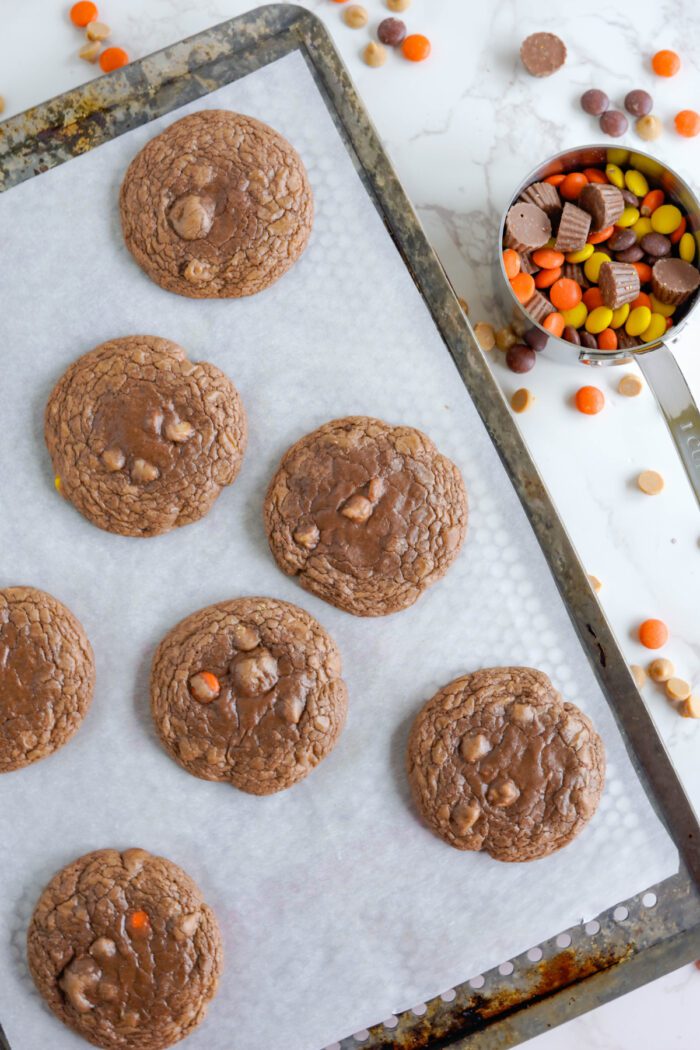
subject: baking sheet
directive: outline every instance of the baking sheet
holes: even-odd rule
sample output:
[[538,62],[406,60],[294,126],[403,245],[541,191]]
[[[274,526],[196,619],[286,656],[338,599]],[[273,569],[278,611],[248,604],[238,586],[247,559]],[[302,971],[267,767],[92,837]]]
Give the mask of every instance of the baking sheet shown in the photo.
[[[14,1050],[84,1046],[42,1007],[25,968],[25,926],[40,890],[56,869],[91,848],[141,846],[169,856],[196,878],[223,925],[227,968],[206,1024],[187,1043],[195,1050],[314,1050],[445,990],[678,871],[677,852],[646,799],[518,501],[425,307],[364,190],[303,59],[295,54],[0,196],[4,368],[0,377],[0,417],[6,438],[0,445],[0,586],[23,583],[45,588],[67,603],[83,622],[97,654],[97,687],[93,707],[75,740],[48,760],[0,779],[0,834],[4,849],[0,896],[0,1017]],[[42,436],[42,410],[53,383],[72,360],[104,339],[143,331],[180,341],[192,358],[214,361],[236,382],[249,414],[250,441],[241,476],[203,521],[156,540],[132,540],[101,533],[56,496]],[[286,446],[327,419],[353,412],[419,426],[461,467],[470,492],[471,517],[467,543],[451,572],[410,610],[382,620],[354,619],[307,594],[273,565],[261,524],[262,493]],[[348,725],[336,750],[308,779],[286,793],[263,799],[191,778],[166,756],[155,739],[148,711],[148,673],[154,646],[175,621],[207,603],[256,592],[295,601],[312,612],[339,642],[350,693]],[[592,716],[608,748],[609,774],[602,805],[588,829],[562,853],[529,865],[507,865],[450,849],[423,829],[412,813],[403,770],[407,732],[417,709],[438,687],[463,672],[496,664],[531,664],[545,670],[564,694]],[[172,296],[153,285],[132,261],[121,240],[117,204],[118,185],[131,157],[155,133],[189,111],[232,107],[266,120],[291,139],[307,164],[318,207],[315,228],[306,256],[278,285],[247,301],[200,302]]]

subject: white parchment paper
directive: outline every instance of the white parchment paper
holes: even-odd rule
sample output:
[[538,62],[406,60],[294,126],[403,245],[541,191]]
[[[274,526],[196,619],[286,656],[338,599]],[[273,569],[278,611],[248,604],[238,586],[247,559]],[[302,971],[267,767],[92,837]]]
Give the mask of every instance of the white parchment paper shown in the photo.
[[[89,849],[138,845],[171,857],[195,877],[219,917],[226,944],[226,971],[206,1023],[187,1043],[194,1050],[314,1050],[449,988],[676,872],[678,855],[644,795],[516,497],[432,321],[364,190],[303,61],[296,54],[0,195],[2,366],[0,373],[0,587],[23,582],[46,589],[67,603],[82,621],[96,651],[97,685],[93,706],[75,739],[50,759],[0,778],[0,1017],[14,1050],[67,1050],[84,1045],[44,1009],[27,974],[23,947],[27,921],[42,886],[57,869]],[[149,541],[101,533],[56,495],[42,435],[42,412],[51,387],[72,360],[107,338],[145,332],[173,338],[195,359],[211,360],[234,378],[249,413],[250,443],[241,475],[202,522]],[[275,567],[260,523],[264,488],[287,445],[329,419],[353,412],[424,428],[464,472],[471,503],[470,531],[463,552],[449,574],[408,611],[380,620],[354,619],[307,594]],[[350,696],[348,725],[335,752],[303,783],[274,797],[259,798],[190,777],[157,744],[148,713],[148,671],[154,647],[176,621],[202,605],[245,594],[268,594],[299,603],[315,615],[339,642]],[[413,814],[403,773],[408,725],[422,703],[452,677],[478,667],[516,663],[546,670],[560,690],[592,716],[606,743],[610,773],[601,809],[585,832],[563,852],[532,864],[510,865],[453,850],[427,832]],[[122,243],[117,206],[119,184],[130,159],[148,139],[188,111],[210,107],[233,108],[266,120],[292,140],[308,167],[318,206],[315,230],[304,258],[282,281],[261,295],[242,301],[192,301],[162,291],[139,270]]]

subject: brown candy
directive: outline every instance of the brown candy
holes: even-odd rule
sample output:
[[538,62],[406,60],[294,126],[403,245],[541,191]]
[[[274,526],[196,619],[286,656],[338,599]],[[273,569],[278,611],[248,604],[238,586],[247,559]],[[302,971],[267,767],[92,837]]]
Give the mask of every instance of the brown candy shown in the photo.
[[652,289],[653,293],[659,301],[669,305],[677,305],[686,301],[700,286],[700,273],[697,268],[685,261],[677,258],[662,258],[655,263],[652,269]]
[[616,309],[626,303],[630,303],[636,299],[640,291],[640,279],[637,271],[632,264],[616,262],[604,262],[600,268],[599,277],[599,287],[604,305],[612,309]]
[[505,232],[505,245],[519,252],[528,252],[541,247],[549,240],[551,233],[551,222],[546,213],[540,208],[532,204],[518,202],[510,208],[506,217]]
[[548,183],[536,182],[527,187],[520,195],[520,200],[525,203],[530,203],[542,209],[548,216],[552,222],[556,222],[560,217],[562,210],[562,202],[556,187]]
[[591,216],[591,227],[592,231],[598,231],[614,224],[621,215],[625,207],[623,195],[617,187],[598,183],[589,183],[582,191],[578,199],[579,206]]
[[566,253],[580,250],[586,243],[591,224],[591,216],[585,211],[575,205],[567,202],[564,206],[557,234],[555,246],[556,250]]

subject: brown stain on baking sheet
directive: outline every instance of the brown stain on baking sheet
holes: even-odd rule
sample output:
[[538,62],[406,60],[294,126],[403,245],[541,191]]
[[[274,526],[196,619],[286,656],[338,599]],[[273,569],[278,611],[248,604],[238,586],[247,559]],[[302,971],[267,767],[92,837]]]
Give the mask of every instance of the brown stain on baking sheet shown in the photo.
[[[461,1008],[459,998],[446,1004],[439,998],[429,1001],[425,1014],[419,1017],[408,1013],[400,1017],[402,1022],[393,1032],[381,1026],[370,1028],[371,1039],[365,1046],[395,1050],[439,1050],[488,1027],[498,1021],[525,1010],[567,988],[571,988],[597,973],[608,971],[626,961],[635,951],[631,944],[620,952],[611,949],[580,956],[574,948],[563,950],[552,958],[529,965],[528,970],[515,978],[499,978],[501,985],[490,996],[473,990]],[[510,1036],[504,1033],[504,1046],[510,1045]]]

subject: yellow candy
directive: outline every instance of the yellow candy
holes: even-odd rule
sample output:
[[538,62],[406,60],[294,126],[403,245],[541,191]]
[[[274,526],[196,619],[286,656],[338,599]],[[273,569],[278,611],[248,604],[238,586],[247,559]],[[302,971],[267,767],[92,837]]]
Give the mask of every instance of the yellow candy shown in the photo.
[[585,322],[585,329],[592,334],[598,334],[610,326],[613,318],[613,310],[603,305],[592,310],[589,314]]
[[594,245],[588,243],[581,249],[573,252],[567,253],[565,257],[567,262],[572,263],[578,263],[583,262],[589,258],[594,252]]
[[656,313],[652,313],[650,323],[646,329],[642,332],[641,337],[644,343],[657,341],[663,336],[666,331],[666,319],[663,315]]
[[581,301],[574,307],[567,311],[561,311],[566,325],[569,325],[577,329],[583,326],[587,318],[588,312],[586,305]]
[[602,251],[595,251],[584,264],[584,272],[587,279],[594,283],[598,283],[600,269],[603,263],[610,261],[610,256]]
[[679,244],[679,256],[685,261],[690,263],[694,259],[696,247],[695,243],[695,239],[692,233],[686,232],[681,238]]
[[652,315],[651,310],[645,306],[639,306],[631,311],[625,326],[625,330],[629,336],[639,336],[650,326]]
[[56,491],[60,493],[61,491],[61,480],[60,476],[56,475],[54,479],[54,484]]
[[682,221],[682,213],[675,205],[665,204],[659,207],[652,213],[651,218],[652,226],[654,231],[666,235],[674,232],[680,225]]
[[641,217],[631,227],[635,234],[638,241],[645,236],[653,231],[651,220],[649,217]]
[[624,189],[624,175],[621,169],[617,165],[610,163],[606,165],[605,173],[610,183],[620,189]]
[[652,309],[655,314],[659,314],[665,317],[672,316],[676,309],[676,304],[666,304],[661,302],[652,294],[650,294],[650,300],[652,305]]
[[626,303],[613,311],[612,319],[610,323],[611,328],[616,329],[625,324],[630,312],[630,303]]
[[640,219],[640,212],[636,207],[630,206],[626,206],[621,215],[616,221],[615,225],[622,228],[631,227]]
[[607,158],[608,162],[614,165],[620,165],[625,164],[629,160],[630,154],[628,150],[620,148],[611,148],[607,150]]
[[625,172],[624,178],[625,184],[630,191],[639,197],[644,197],[649,189],[648,183],[644,176],[638,170],[630,169]]
[[629,156],[629,162],[631,166],[638,170],[643,172],[650,178],[659,180],[665,171],[658,162],[642,154],[631,153]]

